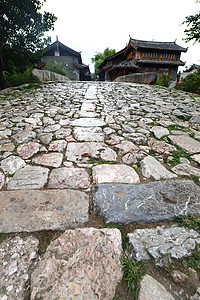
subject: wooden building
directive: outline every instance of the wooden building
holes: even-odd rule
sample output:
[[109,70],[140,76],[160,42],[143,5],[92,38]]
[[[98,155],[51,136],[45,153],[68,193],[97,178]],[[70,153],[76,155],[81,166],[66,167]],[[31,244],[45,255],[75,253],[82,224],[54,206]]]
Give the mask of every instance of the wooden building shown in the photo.
[[91,76],[89,66],[86,65],[82,63],[81,53],[74,50],[66,46],[57,40],[56,41],[44,49],[43,55],[41,59],[42,64],[48,60],[52,60],[56,61],[60,63],[66,68],[67,72],[69,75],[70,80],[81,80],[86,81],[91,80]]
[[186,52],[188,48],[184,48],[176,44],[176,42],[162,42],[148,41],[138,40],[130,38],[128,45],[120,51],[106,58],[99,66],[99,80],[105,80],[112,81],[117,77],[134,73],[141,72],[145,73],[152,72],[156,72],[158,76],[167,75],[171,81],[176,81],[177,76],[178,66],[184,66],[184,63],[180,60],[181,52]]

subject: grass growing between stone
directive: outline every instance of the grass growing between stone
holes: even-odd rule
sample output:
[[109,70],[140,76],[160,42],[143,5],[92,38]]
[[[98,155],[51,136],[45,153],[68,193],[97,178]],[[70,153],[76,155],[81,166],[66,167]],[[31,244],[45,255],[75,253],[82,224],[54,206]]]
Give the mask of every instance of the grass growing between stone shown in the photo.
[[123,276],[123,280],[127,283],[127,287],[129,294],[133,295],[133,299],[137,299],[138,294],[139,290],[139,283],[143,276],[147,273],[147,269],[144,261],[142,260],[137,262],[132,260],[131,258],[124,257],[122,260],[122,267],[124,275]]
[[171,151],[171,153],[172,159],[168,159],[168,158],[166,155],[164,158],[164,162],[168,164],[173,165],[180,164],[180,158],[183,157],[189,159],[190,159],[191,154],[190,154],[183,149],[179,146],[175,146],[177,147],[177,150],[175,151]]
[[198,213],[194,214],[183,215],[175,216],[173,220],[179,224],[179,226],[183,226],[187,228],[192,229],[196,231],[200,234],[200,214]]
[[[198,213],[194,214],[175,216],[174,219],[179,225],[179,226],[183,226],[187,228],[192,229],[196,231],[200,234],[200,214]],[[193,252],[192,256],[187,257],[183,259],[181,259],[181,263],[182,261],[187,271],[189,267],[193,269],[200,275],[200,245],[198,244],[197,243]]]

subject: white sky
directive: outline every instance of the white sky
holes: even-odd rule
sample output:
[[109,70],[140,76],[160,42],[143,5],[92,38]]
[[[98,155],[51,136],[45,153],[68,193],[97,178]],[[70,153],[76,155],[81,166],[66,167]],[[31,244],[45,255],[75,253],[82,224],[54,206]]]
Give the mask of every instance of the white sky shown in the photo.
[[60,42],[77,51],[82,51],[82,62],[90,65],[91,72],[93,72],[93,65],[90,60],[96,52],[102,52],[107,47],[114,49],[118,51],[125,47],[129,40],[129,33],[132,38],[144,40],[151,40],[167,42],[172,42],[177,39],[176,43],[181,46],[189,48],[187,52],[181,54],[181,60],[185,62],[187,67],[194,63],[200,64],[200,43],[195,43],[191,42],[187,43],[182,39],[186,37],[184,33],[185,25],[181,25],[186,16],[196,14],[200,9],[200,3],[196,3],[196,0],[124,0],[71,0],[47,0],[42,9],[54,13],[58,19],[55,24],[55,30],[48,33],[54,43],[57,34]]

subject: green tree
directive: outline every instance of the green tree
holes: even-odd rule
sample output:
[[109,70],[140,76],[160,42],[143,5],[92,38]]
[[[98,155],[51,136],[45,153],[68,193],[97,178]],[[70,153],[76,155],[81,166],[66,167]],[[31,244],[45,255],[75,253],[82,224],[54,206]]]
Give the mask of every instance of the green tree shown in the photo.
[[185,78],[181,79],[180,85],[179,83],[177,87],[177,88],[183,90],[187,92],[190,92],[200,94],[200,66],[197,71],[186,76]]
[[103,53],[99,52],[96,52],[94,56],[91,60],[93,61],[91,62],[95,64],[95,76],[98,72],[98,67],[103,61],[106,57],[114,54],[115,53],[115,49],[110,49],[107,47],[104,51]]
[[19,64],[24,61],[26,61],[28,57],[33,56],[37,51],[42,49],[46,45],[49,40],[44,38],[44,33],[54,28],[54,24],[57,18],[52,14],[48,12],[41,13],[40,10],[43,4],[43,0],[1,0],[0,9],[0,85],[1,89],[5,88],[5,80],[3,74],[4,67],[3,58],[3,50],[7,55],[5,54],[6,59],[8,60],[8,57],[11,57],[10,61],[5,62],[9,65],[10,63],[10,68],[15,67],[11,65],[13,64],[12,57],[13,56],[18,59]]
[[[187,37],[186,36],[185,40],[188,41],[194,40],[196,42],[200,42],[200,10],[198,13],[193,16],[194,15],[187,16],[185,21],[182,23],[187,25],[187,28],[183,31],[186,33]],[[197,0],[197,2],[200,2],[200,0]]]

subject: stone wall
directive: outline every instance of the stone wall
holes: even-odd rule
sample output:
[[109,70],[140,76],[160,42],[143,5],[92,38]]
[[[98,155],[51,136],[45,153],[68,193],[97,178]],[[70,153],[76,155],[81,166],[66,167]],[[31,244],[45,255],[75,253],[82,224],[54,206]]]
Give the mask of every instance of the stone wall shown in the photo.
[[44,81],[52,81],[50,80],[57,81],[69,81],[69,79],[65,76],[52,72],[51,72],[47,70],[43,70],[33,69],[32,72],[32,74],[36,76],[39,80],[39,81],[43,82]]
[[51,61],[53,60],[57,62],[62,63],[62,64],[66,69],[70,79],[73,80],[80,80],[80,73],[79,69],[75,67],[73,63],[78,63],[78,57],[72,56],[44,56],[41,58],[41,62],[45,62],[49,60]]
[[131,82],[145,84],[154,84],[156,82],[157,78],[157,74],[155,73],[136,73],[132,74],[119,77],[114,80],[116,82]]

